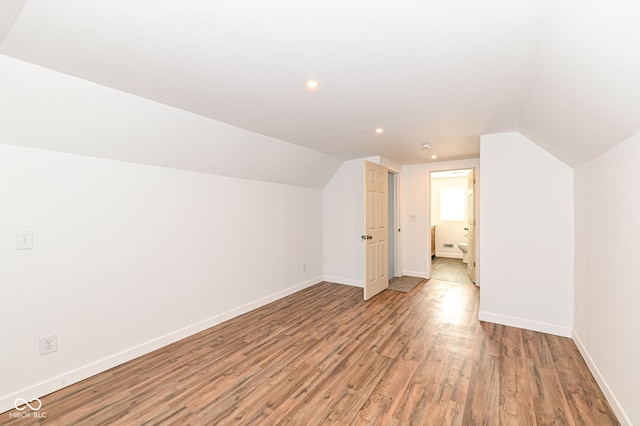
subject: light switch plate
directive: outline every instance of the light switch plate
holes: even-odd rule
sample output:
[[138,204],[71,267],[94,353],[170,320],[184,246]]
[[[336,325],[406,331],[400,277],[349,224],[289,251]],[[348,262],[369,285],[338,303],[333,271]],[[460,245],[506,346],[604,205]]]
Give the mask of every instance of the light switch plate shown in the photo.
[[16,241],[18,250],[33,249],[33,232],[27,231],[24,231],[16,233]]

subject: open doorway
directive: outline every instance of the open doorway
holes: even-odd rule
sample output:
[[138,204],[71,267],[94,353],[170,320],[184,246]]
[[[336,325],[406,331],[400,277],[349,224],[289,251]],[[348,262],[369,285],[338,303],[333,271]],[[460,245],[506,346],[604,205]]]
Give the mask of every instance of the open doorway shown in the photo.
[[397,221],[396,217],[397,209],[397,175],[390,171],[388,173],[388,275],[389,279],[402,275],[398,270],[396,263],[397,255],[396,256],[398,243],[396,230],[397,228]]
[[474,169],[464,169],[430,172],[431,238],[431,278],[441,280],[469,284],[475,283],[475,227],[474,188],[475,184]]

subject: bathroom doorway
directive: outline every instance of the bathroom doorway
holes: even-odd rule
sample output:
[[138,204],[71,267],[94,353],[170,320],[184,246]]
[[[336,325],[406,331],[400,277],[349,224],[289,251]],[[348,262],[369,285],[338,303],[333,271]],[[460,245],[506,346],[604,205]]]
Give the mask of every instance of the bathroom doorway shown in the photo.
[[444,171],[435,171],[430,173],[431,241],[431,278],[440,280],[471,284],[475,282],[475,224],[474,191],[475,182],[474,175],[474,170],[470,168]]

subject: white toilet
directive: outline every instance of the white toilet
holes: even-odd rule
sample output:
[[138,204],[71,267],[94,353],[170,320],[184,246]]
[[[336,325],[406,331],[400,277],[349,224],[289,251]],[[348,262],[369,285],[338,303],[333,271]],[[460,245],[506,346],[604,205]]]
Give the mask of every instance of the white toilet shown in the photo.
[[460,249],[463,253],[463,255],[462,260],[464,264],[468,263],[468,244],[466,243],[458,243],[459,250]]

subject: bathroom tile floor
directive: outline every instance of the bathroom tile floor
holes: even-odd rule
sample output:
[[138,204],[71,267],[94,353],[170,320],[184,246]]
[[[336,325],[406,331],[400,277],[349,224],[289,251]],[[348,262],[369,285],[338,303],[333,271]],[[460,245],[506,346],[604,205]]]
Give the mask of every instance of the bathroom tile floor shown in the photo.
[[431,278],[439,280],[459,283],[468,284],[473,284],[467,273],[467,266],[461,259],[457,259],[440,257],[436,257],[432,259],[432,267]]

